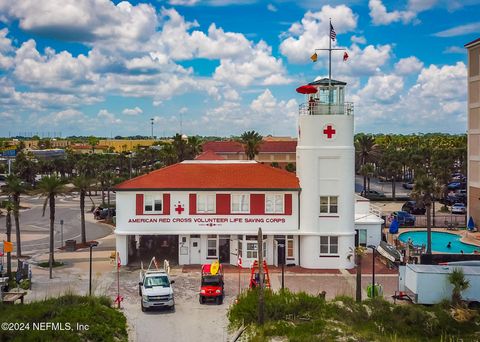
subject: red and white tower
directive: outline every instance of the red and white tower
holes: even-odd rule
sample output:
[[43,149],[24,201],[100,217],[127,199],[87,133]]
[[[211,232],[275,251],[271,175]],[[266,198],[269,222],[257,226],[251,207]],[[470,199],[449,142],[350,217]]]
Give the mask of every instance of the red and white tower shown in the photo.
[[344,102],[346,82],[325,78],[313,82],[306,86],[306,103],[300,104],[297,153],[297,175],[300,181],[301,190],[300,197],[300,266],[308,268],[354,268],[354,257],[349,257],[354,246],[354,208],[355,204],[354,193],[354,128],[353,103]]

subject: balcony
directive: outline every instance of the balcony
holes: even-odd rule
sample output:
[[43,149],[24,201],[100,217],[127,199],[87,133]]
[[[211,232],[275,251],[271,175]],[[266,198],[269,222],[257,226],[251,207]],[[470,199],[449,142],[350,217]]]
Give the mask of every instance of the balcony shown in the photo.
[[353,102],[346,102],[342,104],[329,104],[318,102],[312,103],[304,103],[299,105],[299,114],[302,115],[354,115],[354,106]]

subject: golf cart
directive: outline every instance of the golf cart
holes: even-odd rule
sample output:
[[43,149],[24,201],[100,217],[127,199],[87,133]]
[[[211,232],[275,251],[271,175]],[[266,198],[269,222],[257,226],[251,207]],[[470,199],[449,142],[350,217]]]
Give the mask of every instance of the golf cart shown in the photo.
[[217,260],[211,264],[206,264],[202,265],[201,276],[201,285],[199,299],[200,304],[204,304],[208,299],[213,300],[219,305],[223,303],[224,293],[224,284],[223,267]]

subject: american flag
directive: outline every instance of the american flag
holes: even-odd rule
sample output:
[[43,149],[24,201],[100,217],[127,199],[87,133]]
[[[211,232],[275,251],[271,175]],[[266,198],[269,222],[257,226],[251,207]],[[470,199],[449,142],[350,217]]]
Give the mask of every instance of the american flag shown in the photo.
[[331,23],[330,24],[330,37],[334,42],[336,38],[336,33]]

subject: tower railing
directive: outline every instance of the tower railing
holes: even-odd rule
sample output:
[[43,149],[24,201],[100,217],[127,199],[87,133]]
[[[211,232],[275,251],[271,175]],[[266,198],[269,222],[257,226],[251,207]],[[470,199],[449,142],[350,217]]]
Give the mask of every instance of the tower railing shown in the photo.
[[299,105],[299,114],[302,115],[354,115],[354,106],[353,102],[346,102],[343,104],[328,104],[314,101],[316,102],[303,103]]

